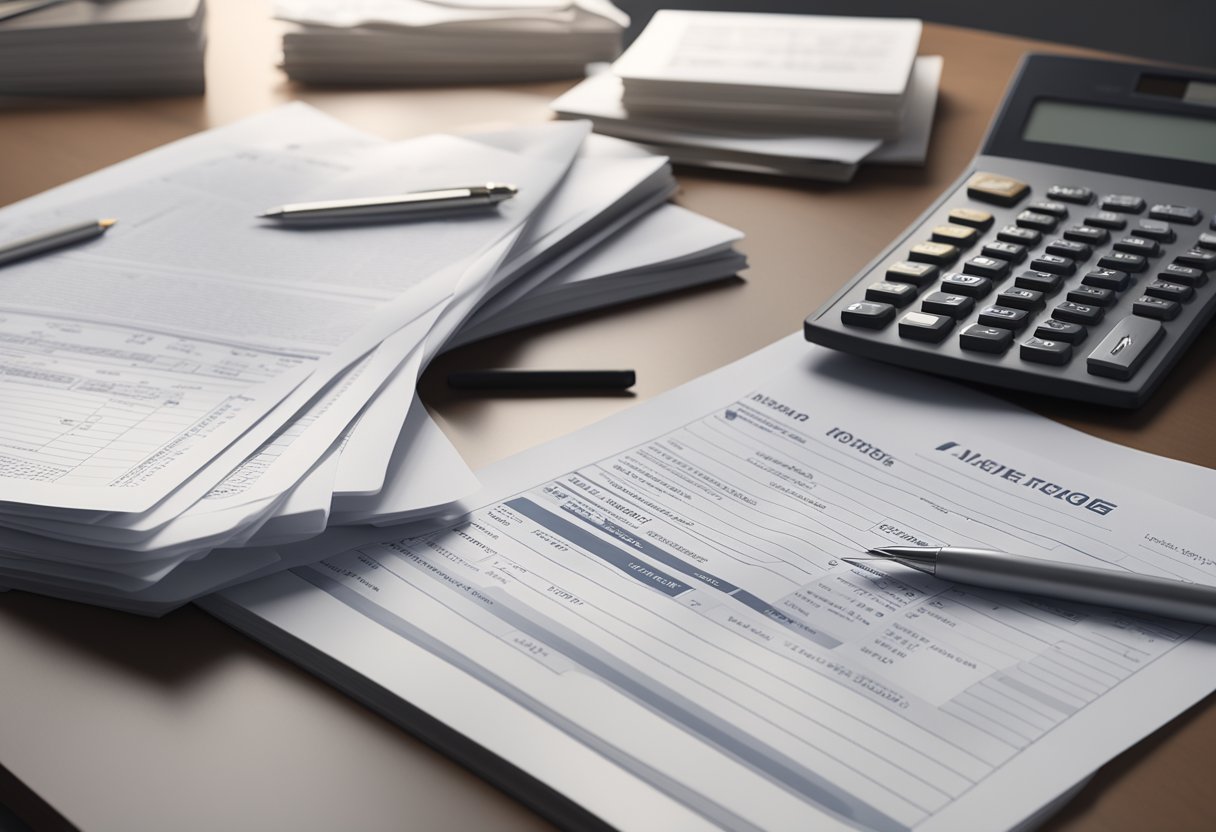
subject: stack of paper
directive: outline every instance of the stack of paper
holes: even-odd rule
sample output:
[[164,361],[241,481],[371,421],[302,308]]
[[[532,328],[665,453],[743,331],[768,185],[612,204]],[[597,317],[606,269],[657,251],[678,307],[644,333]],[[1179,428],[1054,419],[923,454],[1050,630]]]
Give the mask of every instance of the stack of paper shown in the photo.
[[620,51],[621,35],[629,19],[607,0],[529,0],[522,2],[451,3],[440,0],[276,0],[275,16],[289,24],[283,39],[283,68],[290,77],[301,82],[341,84],[356,83],[411,84],[523,81],[583,76],[587,63],[612,60]]
[[104,3],[85,0],[56,3],[34,2],[23,4],[31,9],[15,15],[22,3],[0,5],[0,94],[47,94],[80,95],[200,93],[204,87],[204,0],[110,0]]
[[861,163],[918,164],[925,160],[941,72],[941,57],[915,57],[921,29],[920,21],[738,13],[659,11],[633,45],[609,69],[590,78],[552,103],[561,117],[592,119],[597,131],[646,143],[679,163],[834,181],[848,181]]
[[[478,485],[414,396],[418,375],[435,354],[453,343],[547,318],[725,276],[745,264],[731,248],[738,232],[664,203],[675,189],[668,162],[619,140],[589,135],[586,123],[556,123],[474,136],[431,136],[389,143],[356,132],[302,105],[295,105],[179,142],[0,211],[0,240],[84,218],[110,216],[120,220],[101,240],[5,267],[0,296],[0,584],[154,614],[241,578],[289,566],[271,546],[316,535],[332,524],[383,524],[435,514]],[[445,220],[304,229],[276,227],[255,216],[272,204],[380,194],[388,181],[404,191],[495,180],[517,184],[520,194],[493,211]]]

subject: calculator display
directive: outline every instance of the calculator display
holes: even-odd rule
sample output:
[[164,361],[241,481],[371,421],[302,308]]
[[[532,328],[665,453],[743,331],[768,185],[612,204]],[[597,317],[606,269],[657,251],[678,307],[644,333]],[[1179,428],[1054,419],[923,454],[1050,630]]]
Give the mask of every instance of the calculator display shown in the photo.
[[1216,118],[1205,119],[1182,115],[1042,99],[1035,103],[1026,121],[1023,133],[1023,140],[1148,156],[1176,159],[1216,166]]

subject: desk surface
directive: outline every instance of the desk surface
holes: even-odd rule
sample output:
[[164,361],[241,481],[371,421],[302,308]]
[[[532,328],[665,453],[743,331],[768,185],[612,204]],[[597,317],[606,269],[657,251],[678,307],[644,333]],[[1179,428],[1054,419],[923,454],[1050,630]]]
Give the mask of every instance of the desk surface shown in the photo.
[[[16,593],[0,596],[0,800],[41,829],[74,825],[87,830],[193,829],[546,829],[545,821],[395,727],[192,607],[153,621]],[[423,382],[424,397],[471,464],[478,466],[595,421],[755,350],[800,326],[801,320],[933,200],[970,159],[1019,56],[1028,49],[1067,51],[1046,44],[927,24],[921,52],[947,57],[929,162],[923,169],[866,169],[849,185],[784,186],[771,180],[680,172],[681,204],[746,231],[743,247],[753,262],[744,282],[697,290],[506,336],[441,357]],[[297,98],[386,138],[546,119],[549,101],[567,84],[407,90],[303,90],[287,82],[273,66],[278,40],[264,1],[212,0],[206,97],[136,101],[0,103],[0,205],[9,203],[169,141]],[[1216,769],[1216,709],[1210,699],[1106,766],[1047,828],[1057,832],[1216,828],[1216,804],[1203,800]],[[1148,451],[1216,468],[1216,438],[1209,428],[1216,401],[1216,328],[1209,328],[1145,409],[1128,414],[1022,396],[1016,401],[1081,430]],[[599,366],[605,356],[640,373],[636,398],[488,399],[457,397],[437,382],[449,368],[495,366]]]

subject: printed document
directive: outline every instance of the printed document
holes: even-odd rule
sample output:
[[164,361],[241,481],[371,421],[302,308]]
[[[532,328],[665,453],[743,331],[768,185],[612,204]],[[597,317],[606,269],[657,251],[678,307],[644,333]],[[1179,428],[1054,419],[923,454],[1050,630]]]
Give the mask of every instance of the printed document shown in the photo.
[[[233,588],[203,601],[205,607],[366,699],[369,684],[421,709],[618,828],[1005,830],[1023,822],[1112,757],[1216,688],[1216,636],[1199,625],[952,584],[890,564],[854,567],[840,560],[881,544],[978,546],[1116,569],[1216,584],[1216,519],[1155,496],[1212,491],[1214,473],[1113,446],[962,388],[812,347],[793,337],[627,413],[481,472],[484,487],[453,524],[370,541],[368,530],[335,530],[305,546],[337,553],[317,564]],[[371,698],[391,716],[410,722],[382,693]]]

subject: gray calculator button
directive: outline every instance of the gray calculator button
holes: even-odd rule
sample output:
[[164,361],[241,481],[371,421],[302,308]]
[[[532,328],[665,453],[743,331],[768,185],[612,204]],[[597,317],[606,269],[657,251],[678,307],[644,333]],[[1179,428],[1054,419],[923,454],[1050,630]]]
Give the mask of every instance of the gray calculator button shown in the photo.
[[1058,320],[1086,325],[1092,325],[1100,322],[1104,315],[1104,308],[1096,306],[1069,301],[1064,301],[1052,310],[1052,317]]
[[965,274],[995,279],[1000,279],[1010,272],[1010,264],[1007,260],[980,255],[972,258],[964,264],[963,270]]
[[1181,310],[1181,305],[1175,301],[1156,298],[1146,295],[1137,299],[1133,304],[1133,315],[1162,320],[1172,320],[1177,317]]
[[1088,244],[1069,240],[1054,240],[1045,247],[1046,253],[1082,261],[1088,259],[1092,253],[1092,249]]
[[1095,245],[1104,243],[1109,240],[1109,232],[1103,228],[1087,225],[1071,226],[1063,231],[1064,239]]
[[1122,319],[1094,349],[1087,358],[1087,370],[1091,374],[1123,380],[1131,378],[1164,336],[1164,328],[1158,321],[1132,315]]
[[1050,214],[1041,213],[1037,211],[1025,210],[1018,214],[1015,218],[1015,222],[1018,226],[1045,232],[1050,232],[1054,230],[1058,222],[1058,218]]
[[1193,249],[1180,254],[1175,257],[1175,262],[1182,265],[1189,266],[1207,271],[1210,271],[1216,268],[1216,252]]
[[1035,311],[1044,307],[1043,292],[1030,289],[1012,287],[1005,289],[999,293],[996,299],[998,305],[1005,307]]
[[960,333],[959,345],[962,349],[981,352],[994,353],[1004,353],[1012,343],[1013,332],[1007,329],[996,327],[989,327],[976,323],[972,323],[965,327]]
[[882,303],[889,303],[898,307],[906,306],[917,296],[917,287],[907,283],[881,281],[872,284],[866,289],[865,300]]
[[847,325],[875,329],[881,329],[894,318],[895,308],[890,304],[884,303],[859,301],[848,305],[841,311],[841,322]]
[[1202,215],[1199,209],[1190,206],[1170,204],[1156,204],[1149,209],[1149,216],[1154,219],[1183,223],[1187,225],[1195,225],[1200,222]]
[[1032,229],[1022,228],[1015,225],[1006,225],[996,235],[999,241],[1028,246],[1033,246],[1038,244],[1041,240],[1041,233]]
[[1115,230],[1123,230],[1127,225],[1127,221],[1125,217],[1117,213],[1110,211],[1099,211],[1090,216],[1085,218],[1085,224],[1092,226]]
[[1077,303],[1106,307],[1113,305],[1118,298],[1114,290],[1090,285],[1082,285],[1073,288],[1066,295],[1067,300]]
[[1142,255],[1118,251],[1114,251],[1105,255],[1098,260],[1098,266],[1133,273],[1143,272],[1147,266],[1147,259]]
[[1047,319],[1038,325],[1034,332],[1035,337],[1048,340],[1065,341],[1072,344],[1082,343],[1087,336],[1088,332],[1087,328],[1079,324],[1066,322],[1053,319]]
[[1049,254],[1044,254],[1031,261],[1030,265],[1036,270],[1069,276],[1075,273],[1075,262],[1072,258]]
[[1130,234],[1134,236],[1141,237],[1165,243],[1173,242],[1176,238],[1173,228],[1167,223],[1162,221],[1141,219],[1137,221],[1136,226],[1131,229]]
[[949,316],[932,314],[921,312],[909,312],[900,319],[898,327],[899,335],[903,338],[934,343],[942,341],[954,327],[955,320]]
[[1103,197],[1100,204],[1105,211],[1136,214],[1142,213],[1145,208],[1145,201],[1140,197],[1132,195],[1111,194]]
[[1027,205],[1027,209],[1037,212],[1048,214],[1060,218],[1067,218],[1069,211],[1067,205],[1057,201],[1042,200],[1033,202]]
[[1045,294],[1051,294],[1058,290],[1062,282],[1061,276],[1042,271],[1025,271],[1015,279],[1015,285],[1019,287],[1039,291]]
[[963,274],[951,272],[946,274],[942,281],[941,287],[943,291],[956,293],[975,298],[986,296],[992,289],[992,281],[986,277],[972,274]]
[[955,319],[962,318],[969,314],[974,307],[975,303],[974,299],[965,295],[955,294],[939,291],[926,296],[923,300],[921,306],[922,311],[936,315],[945,315]]
[[1124,291],[1130,283],[1130,276],[1127,272],[1103,268],[1096,268],[1087,273],[1081,282],[1085,285],[1118,291]]
[[1026,326],[1028,313],[1026,310],[1017,309],[1000,306],[989,306],[982,310],[976,319],[981,325],[1016,330],[1021,330]]
[[1001,259],[1014,263],[1019,263],[1026,258],[1026,247],[1020,244],[998,241],[984,245],[981,250],[983,255]]
[[1167,300],[1182,302],[1190,300],[1193,295],[1194,291],[1190,286],[1159,280],[1145,286],[1144,293],[1149,296]]
[[1090,203],[1093,198],[1093,194],[1091,190],[1087,188],[1076,186],[1071,186],[1051,185],[1047,191],[1047,196],[1052,199],[1084,205]]
[[1020,345],[1020,356],[1023,360],[1052,365],[1065,365],[1072,357],[1072,346],[1068,342],[1032,337]]
[[1158,278],[1194,287],[1203,286],[1206,282],[1206,273],[1200,269],[1175,263],[1165,264],[1157,274]]
[[1155,240],[1137,236],[1130,236],[1121,239],[1112,245],[1116,251],[1149,256],[1157,256],[1161,253],[1159,244]]
[[1216,233],[1212,232],[1202,232],[1194,248],[1212,250],[1216,250]]

